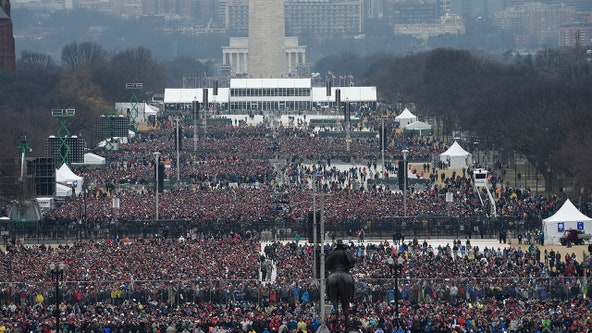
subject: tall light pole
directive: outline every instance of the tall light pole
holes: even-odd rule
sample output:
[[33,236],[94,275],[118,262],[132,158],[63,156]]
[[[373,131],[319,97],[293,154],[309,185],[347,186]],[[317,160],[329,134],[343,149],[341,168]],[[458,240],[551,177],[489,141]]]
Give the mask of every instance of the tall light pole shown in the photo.
[[53,279],[55,283],[55,293],[56,297],[55,302],[54,316],[56,320],[55,332],[58,333],[60,332],[60,311],[59,307],[60,301],[60,292],[59,283],[61,278],[63,278],[65,269],[65,264],[62,262],[57,265],[52,263],[49,268]]
[[194,152],[197,151],[197,129],[198,125],[197,120],[199,108],[199,104],[197,101],[197,97],[194,97],[194,100],[192,104],[193,110],[193,148]]
[[158,221],[159,219],[159,169],[158,171],[159,165],[159,160],[160,152],[154,152],[155,160],[155,180],[156,184],[155,189],[156,194],[155,213],[155,220]]
[[[321,192],[321,208],[320,215],[321,219],[320,232],[320,276],[320,309],[321,325],[317,331],[319,333],[327,333],[328,331],[325,320],[326,314],[325,304],[326,298],[326,292],[325,251],[325,236],[324,213],[324,194],[325,193]],[[316,243],[315,246],[316,249]]]
[[348,155],[348,159],[349,157],[350,149],[351,133],[350,135],[351,127],[351,122],[349,110],[350,106],[349,103],[349,99],[350,98],[346,97],[346,102],[344,108],[345,116],[344,116],[346,128],[346,148]]
[[87,216],[87,205],[86,201],[88,194],[88,190],[86,186],[84,186],[83,191],[83,214],[85,229],[86,238],[88,239],[89,237],[88,221]]
[[404,217],[407,217],[407,169],[408,171],[407,162],[407,156],[409,152],[407,149],[402,150],[402,151],[404,163],[403,162],[404,170],[404,187],[403,192],[404,190],[403,205]]
[[395,274],[395,306],[395,316],[396,326],[400,325],[399,316],[399,288],[398,281],[400,277],[403,264],[403,257],[399,256],[398,257],[395,263],[394,262],[395,268],[394,272]]
[[177,181],[181,180],[180,179],[180,151],[181,139],[179,127],[179,118],[178,116],[175,118],[176,122],[176,155],[177,175]]
[[384,119],[384,105],[381,109],[381,149],[382,167],[381,169],[382,173],[382,177],[380,178],[386,178],[385,175],[385,159],[384,155],[385,149],[384,144],[385,146],[384,134],[385,136]]
[[479,147],[479,143],[478,141],[474,141],[473,143],[476,149],[477,153],[477,167],[481,166],[480,165]]

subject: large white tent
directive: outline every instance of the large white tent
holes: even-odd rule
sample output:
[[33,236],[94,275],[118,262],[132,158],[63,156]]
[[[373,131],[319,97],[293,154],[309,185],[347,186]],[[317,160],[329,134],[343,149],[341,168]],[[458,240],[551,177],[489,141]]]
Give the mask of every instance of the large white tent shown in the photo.
[[592,219],[580,212],[568,198],[558,211],[553,215],[543,220],[544,245],[560,244],[560,239],[563,235],[565,231],[572,229],[582,231],[585,233],[592,233]]
[[457,141],[455,141],[446,152],[440,154],[440,159],[444,166],[446,166],[451,169],[459,169],[466,168],[471,166],[472,156],[470,153],[463,149]]
[[105,157],[100,156],[92,153],[87,153],[85,154],[84,155],[84,164],[87,165],[105,165],[106,161]]
[[406,128],[408,125],[417,121],[417,116],[414,115],[409,109],[405,108],[403,112],[397,116],[395,117],[395,121],[399,123],[399,127],[402,128]]
[[80,194],[82,190],[83,186],[83,178],[75,174],[67,165],[68,164],[63,164],[60,168],[56,170],[56,196],[68,196],[72,195],[72,188],[74,188],[76,195]]
[[419,135],[421,135],[424,133],[428,133],[431,131],[432,127],[431,125],[425,122],[420,121],[416,121],[406,126],[405,130],[410,131],[419,131]]
[[[106,158],[89,152],[84,154],[84,162],[82,163],[71,163],[76,166],[82,165],[85,166],[104,166],[106,163]],[[98,145],[106,146],[105,145],[105,141],[103,141],[103,142]]]
[[135,106],[137,114],[135,119],[137,123],[144,123],[150,121],[150,116],[157,117],[159,111],[158,107],[145,103],[140,103],[134,104],[128,102],[116,103],[115,107],[117,110],[118,114],[125,116],[129,116]]

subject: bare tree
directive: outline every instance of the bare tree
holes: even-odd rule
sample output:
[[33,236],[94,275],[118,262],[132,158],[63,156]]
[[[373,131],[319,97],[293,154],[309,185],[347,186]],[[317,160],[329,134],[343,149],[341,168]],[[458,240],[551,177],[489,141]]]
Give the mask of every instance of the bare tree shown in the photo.
[[107,58],[107,54],[100,45],[90,42],[84,42],[79,44],[75,43],[65,45],[62,49],[61,57],[62,63],[68,66],[73,70],[77,70],[81,66],[87,66],[93,69],[96,69],[104,64]]

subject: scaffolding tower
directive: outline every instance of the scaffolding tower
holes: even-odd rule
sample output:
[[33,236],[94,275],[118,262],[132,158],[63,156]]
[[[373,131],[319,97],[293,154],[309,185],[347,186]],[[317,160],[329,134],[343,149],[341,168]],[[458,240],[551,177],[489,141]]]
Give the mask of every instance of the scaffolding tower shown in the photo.
[[138,103],[139,101],[137,96],[137,92],[143,89],[143,83],[126,83],[125,89],[130,90],[131,94],[129,104],[130,102],[131,108],[129,113],[130,125],[130,130],[135,132],[137,129],[137,120],[139,112],[138,109]]
[[67,127],[67,123],[69,119],[75,117],[75,109],[51,109],[52,117],[57,119],[60,124],[57,132],[57,136],[60,141],[60,145],[58,151],[60,163],[59,166],[67,163],[67,160],[71,150],[67,140],[70,135],[69,129]]

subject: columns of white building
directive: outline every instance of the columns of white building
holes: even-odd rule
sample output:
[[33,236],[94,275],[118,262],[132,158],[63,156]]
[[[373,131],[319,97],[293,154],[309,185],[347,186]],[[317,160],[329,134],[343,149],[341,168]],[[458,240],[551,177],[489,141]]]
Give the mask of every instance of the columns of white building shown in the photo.
[[[223,51],[223,64],[230,65],[234,73],[248,73],[248,55],[246,50],[242,49],[237,49],[230,48]],[[297,49],[293,51],[291,50],[285,52],[286,62],[288,72],[292,72],[297,70],[299,65],[306,63],[306,54],[304,50]]]
[[293,72],[291,71],[296,71],[298,67],[298,65],[306,63],[305,52],[301,51],[293,51],[291,52],[286,52],[286,57],[287,61],[288,71]]

